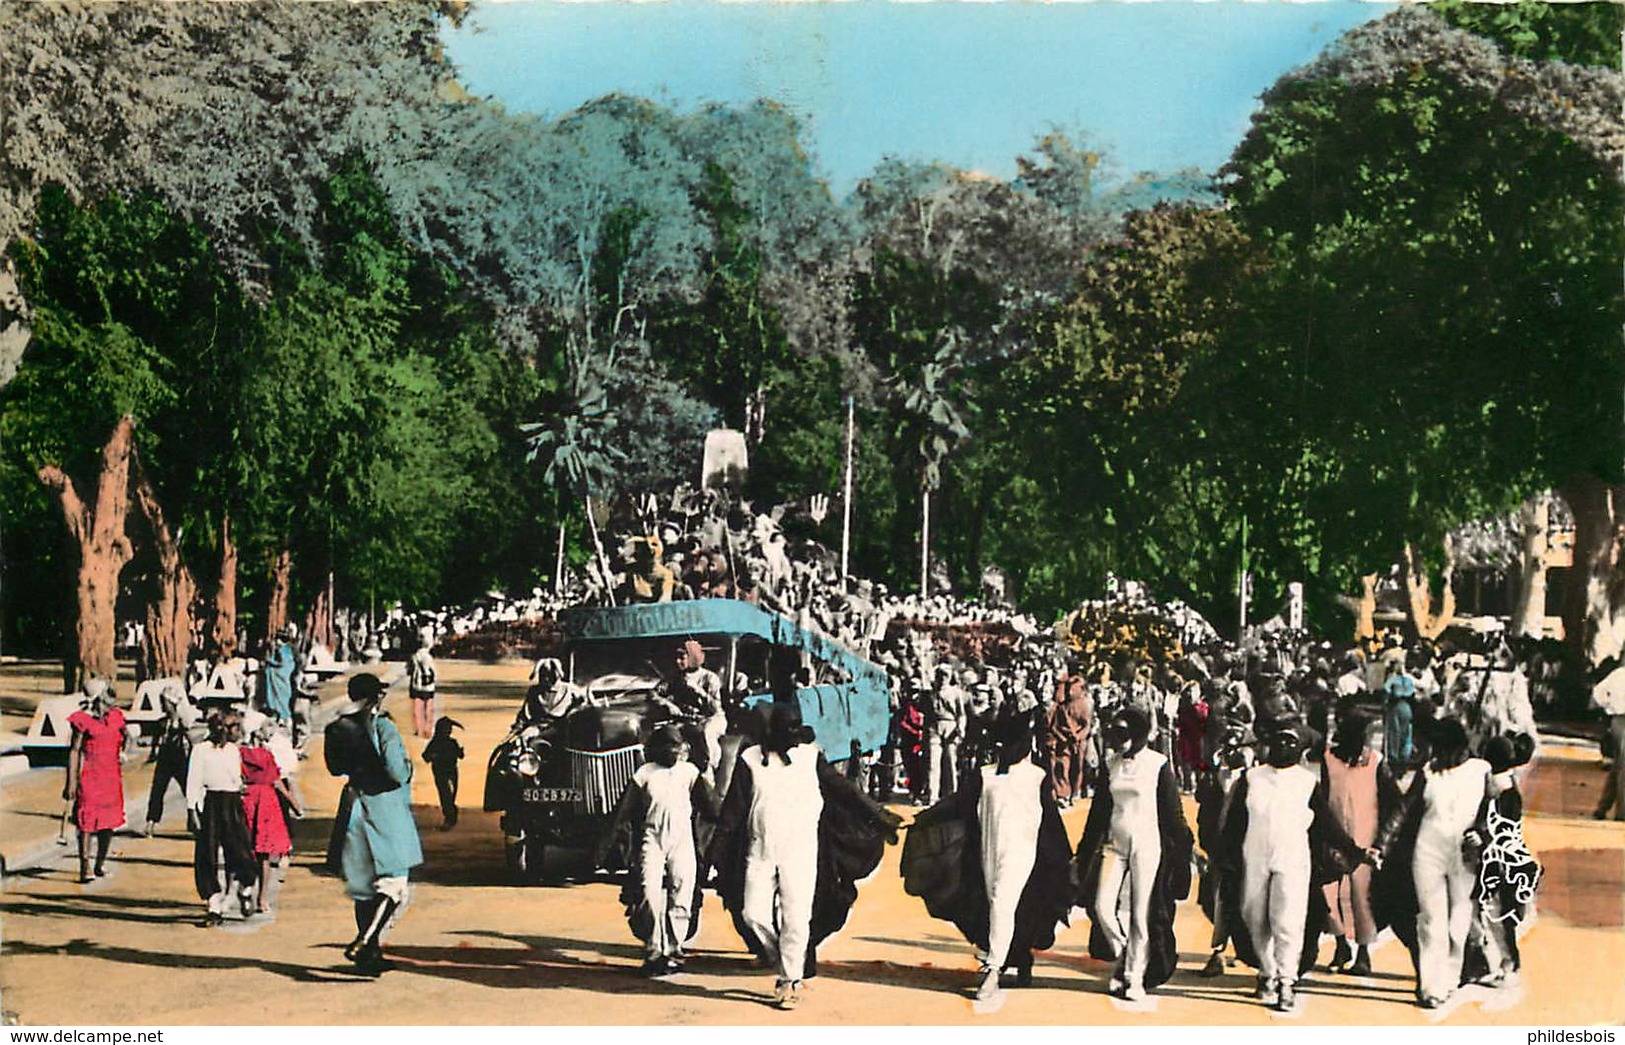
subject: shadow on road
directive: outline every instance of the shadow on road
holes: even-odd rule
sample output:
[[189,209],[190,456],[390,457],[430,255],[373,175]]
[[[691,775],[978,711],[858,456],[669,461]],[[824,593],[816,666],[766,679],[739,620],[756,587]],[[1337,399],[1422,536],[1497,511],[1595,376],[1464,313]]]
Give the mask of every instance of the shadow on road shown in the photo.
[[[27,916],[65,918],[82,918],[93,921],[113,920],[146,924],[165,924],[176,925],[194,922],[199,917],[196,908],[169,904],[161,905],[169,909],[169,913],[158,913],[136,909],[143,906],[158,906],[148,903],[132,902],[116,897],[76,897],[71,899],[54,900],[41,898],[29,901],[0,903],[0,911],[11,917]],[[87,905],[87,901],[98,901],[102,906]]]
[[457,683],[455,690],[456,697],[498,701],[510,704],[515,713],[523,702],[528,686],[525,677],[517,674],[525,669],[516,666],[516,676],[514,681],[500,680],[484,681],[462,680]]
[[919,939],[908,939],[880,936],[860,936],[853,938],[860,942],[874,943],[904,948],[910,950],[927,950],[936,953],[960,955],[974,955],[975,948],[970,944],[960,939],[938,934],[930,934]]
[[[550,937],[518,936],[482,931],[465,935],[503,941],[509,946],[480,947],[469,944],[448,947],[392,946],[385,949],[401,971],[502,989],[532,989],[540,987],[587,990],[610,995],[642,995],[725,999],[764,1005],[771,1004],[770,990],[718,989],[693,982],[685,974],[654,980],[639,975],[642,949],[633,945],[599,945],[591,957],[581,957],[582,941]],[[692,974],[712,975],[719,970],[713,964],[745,965],[745,959],[696,956],[688,962]]]
[[126,947],[102,945],[85,939],[77,939],[58,946],[41,945],[25,942],[8,942],[5,949],[9,955],[75,956],[96,958],[119,964],[172,968],[219,970],[259,969],[301,983],[372,983],[375,979],[355,973],[348,964],[329,969],[261,959],[187,953],[153,952]]

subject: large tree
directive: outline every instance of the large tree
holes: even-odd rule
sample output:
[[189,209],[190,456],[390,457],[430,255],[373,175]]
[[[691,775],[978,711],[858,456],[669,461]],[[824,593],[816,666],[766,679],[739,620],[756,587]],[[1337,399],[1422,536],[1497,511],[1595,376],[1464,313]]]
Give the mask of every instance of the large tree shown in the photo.
[[[40,193],[51,184],[78,200],[147,192],[205,231],[229,270],[255,288],[265,272],[258,231],[268,221],[288,231],[314,255],[322,248],[319,190],[346,154],[358,149],[379,159],[408,227],[421,231],[433,223],[418,208],[444,209],[447,186],[426,183],[412,159],[458,122],[458,109],[445,92],[448,75],[437,32],[442,20],[462,10],[454,3],[304,5],[292,3],[262,3],[249,18],[237,7],[202,4],[104,4],[70,3],[0,5],[0,136],[7,142],[0,166],[0,253],[31,234]],[[28,306],[0,275],[0,304],[21,318]],[[10,378],[18,362],[17,354],[0,355],[0,383]],[[27,339],[21,332],[0,346],[19,354]]]
[[[1260,281],[1242,336],[1256,382],[1237,402],[1238,419],[1273,476],[1243,477],[1247,506],[1276,582],[1302,577],[1321,590],[1354,588],[1359,575],[1399,558],[1408,542],[1440,563],[1443,535],[1461,521],[1512,508],[1526,496],[1576,474],[1616,478],[1625,459],[1619,397],[1596,392],[1625,382],[1618,346],[1623,309],[1617,264],[1625,249],[1620,223],[1623,76],[1613,71],[1510,58],[1479,36],[1453,29],[1429,12],[1408,7],[1348,35],[1322,59],[1274,85],[1225,173],[1236,219],[1270,251],[1269,277]],[[1414,591],[1422,557],[1407,555]]]

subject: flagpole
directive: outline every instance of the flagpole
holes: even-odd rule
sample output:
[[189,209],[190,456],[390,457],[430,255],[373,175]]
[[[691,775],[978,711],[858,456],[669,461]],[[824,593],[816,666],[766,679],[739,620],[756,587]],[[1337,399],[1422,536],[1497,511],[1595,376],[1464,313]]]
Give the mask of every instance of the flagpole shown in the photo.
[[850,394],[847,398],[847,412],[844,489],[843,498],[843,520],[841,554],[841,588],[844,593],[847,588],[847,579],[849,572],[849,561],[855,438],[855,410],[854,399]]

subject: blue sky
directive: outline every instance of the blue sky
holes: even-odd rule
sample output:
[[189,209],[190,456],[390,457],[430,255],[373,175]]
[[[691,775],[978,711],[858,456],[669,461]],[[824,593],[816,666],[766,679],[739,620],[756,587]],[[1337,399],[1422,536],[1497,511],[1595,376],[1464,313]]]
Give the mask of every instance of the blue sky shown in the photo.
[[892,0],[786,3],[673,0],[639,3],[518,0],[481,4],[459,30],[447,34],[448,51],[465,87],[515,110],[555,117],[612,90],[652,98],[684,110],[707,102],[742,103],[766,96],[796,112],[819,172],[842,194],[885,156],[941,161],[1005,178],[1014,176],[1014,157],[1055,126],[1105,148],[1119,177],[1143,170],[1217,169],[1244,133],[1257,96],[1283,72],[1307,62],[1340,33],[1384,13],[1390,5],[1340,0],[1313,2],[1089,2],[903,3]]

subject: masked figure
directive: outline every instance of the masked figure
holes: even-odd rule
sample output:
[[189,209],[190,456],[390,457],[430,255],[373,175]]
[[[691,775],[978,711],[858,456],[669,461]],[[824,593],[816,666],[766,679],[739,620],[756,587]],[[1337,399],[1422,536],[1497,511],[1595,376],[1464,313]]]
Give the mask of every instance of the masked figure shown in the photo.
[[1112,994],[1133,1002],[1145,998],[1146,991],[1167,981],[1177,964],[1178,954],[1173,931],[1174,905],[1189,894],[1192,836],[1181,806],[1177,781],[1166,757],[1147,746],[1151,725],[1149,716],[1136,707],[1125,707],[1115,715],[1105,735],[1108,750],[1078,852],[1079,902],[1088,908],[1092,922],[1090,954],[1116,963],[1109,989]]
[[803,980],[816,974],[816,946],[844,924],[857,893],[857,883],[877,868],[887,841],[895,841],[898,818],[867,798],[828,763],[801,720],[798,705],[782,698],[770,706],[764,740],[740,752],[709,853],[719,873],[718,893],[746,944],[758,958],[776,970],[775,1005],[791,1009],[800,1002]]
[[1018,987],[1031,983],[1032,953],[1053,946],[1057,927],[1067,921],[1070,905],[1070,849],[1058,805],[1044,770],[1032,761],[1033,733],[1027,720],[1014,715],[1000,722],[996,738],[996,761],[969,775],[964,788],[919,815],[910,828],[900,863],[906,891],[923,898],[932,916],[952,922],[982,954],[982,978],[977,1000],[988,1000],[999,991],[1001,974],[1013,970]]

